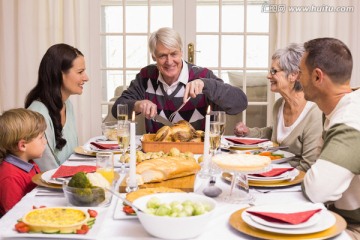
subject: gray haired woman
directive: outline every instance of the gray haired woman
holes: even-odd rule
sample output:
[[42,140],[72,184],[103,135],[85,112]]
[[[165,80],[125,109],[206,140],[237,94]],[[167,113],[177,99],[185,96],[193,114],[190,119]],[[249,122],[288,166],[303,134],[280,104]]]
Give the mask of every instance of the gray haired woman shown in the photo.
[[293,43],[283,49],[279,49],[273,54],[271,68],[267,77],[270,82],[270,88],[272,92],[280,93],[281,97],[275,103],[273,107],[273,112],[272,125],[264,128],[249,128],[242,122],[237,123],[234,130],[235,135],[270,139],[276,144],[289,146],[289,151],[297,156],[289,162],[292,166],[303,171],[307,171],[319,156],[322,143],[321,137],[322,129],[322,113],[315,103],[305,100],[303,91],[299,80],[300,72],[299,67],[301,58],[304,51],[303,45]]

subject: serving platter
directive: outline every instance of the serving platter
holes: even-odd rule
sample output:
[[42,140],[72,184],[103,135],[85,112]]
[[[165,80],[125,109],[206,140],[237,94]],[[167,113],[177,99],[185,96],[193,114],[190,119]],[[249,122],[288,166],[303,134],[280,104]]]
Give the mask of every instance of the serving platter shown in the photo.
[[[113,218],[114,219],[122,220],[123,219],[132,219],[137,218],[137,214],[131,215],[126,214],[123,210],[123,201],[120,199],[118,199],[115,208]],[[124,197],[126,197],[126,194],[120,194]]]
[[[93,209],[96,210],[98,214],[96,218],[96,220],[94,224],[87,234],[55,234],[57,233],[52,234],[40,233],[21,233],[17,232],[13,226],[17,223],[15,222],[14,222],[12,227],[7,227],[1,234],[2,237],[11,238],[23,239],[27,238],[44,239],[42,238],[50,239],[48,238],[55,239],[97,239],[97,236],[101,229],[101,226],[104,221],[107,211],[106,213],[106,208],[93,208],[93,207],[89,209]],[[72,208],[82,209],[87,211],[88,207],[74,207]],[[25,216],[26,212],[24,212]]]
[[279,240],[296,240],[301,239],[305,240],[326,239],[337,236],[339,234],[346,228],[346,221],[339,215],[333,212],[329,212],[335,217],[335,223],[329,228],[323,231],[313,233],[305,234],[287,234],[270,232],[255,228],[247,224],[241,217],[243,212],[246,208],[239,210],[235,212],[230,216],[229,223],[235,230],[253,237],[264,239]]
[[204,142],[155,142],[153,139],[155,138],[155,134],[144,134],[141,139],[142,149],[145,152],[156,152],[160,151],[169,152],[172,148],[176,148],[180,150],[180,152],[191,152],[195,154],[203,154],[204,146]]
[[[163,187],[179,189],[185,192],[192,192],[194,191],[194,187],[196,175],[195,174],[187,176],[171,179],[159,182],[151,183],[146,183],[139,186],[139,188],[152,188]],[[125,176],[119,187],[119,192],[124,193],[126,192],[126,182],[127,176]]]

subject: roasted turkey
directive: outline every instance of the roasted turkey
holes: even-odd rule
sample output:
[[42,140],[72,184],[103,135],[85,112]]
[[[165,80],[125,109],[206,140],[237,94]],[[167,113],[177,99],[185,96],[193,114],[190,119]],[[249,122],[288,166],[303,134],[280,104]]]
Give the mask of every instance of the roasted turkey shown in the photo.
[[154,141],[169,142],[201,142],[201,132],[204,132],[202,131],[196,131],[190,123],[184,120],[182,120],[169,127],[170,126],[165,126],[161,128],[156,132],[155,136]]

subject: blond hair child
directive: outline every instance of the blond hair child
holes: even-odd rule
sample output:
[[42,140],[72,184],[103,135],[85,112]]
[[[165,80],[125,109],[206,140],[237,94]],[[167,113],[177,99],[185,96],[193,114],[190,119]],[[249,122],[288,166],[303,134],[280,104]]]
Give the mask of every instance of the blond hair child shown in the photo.
[[39,113],[22,108],[5,111],[0,117],[0,217],[8,211],[26,194],[37,186],[32,182],[32,177],[40,171],[37,165],[32,159],[41,157],[46,146],[47,141],[44,134],[46,127],[46,123],[44,117]]

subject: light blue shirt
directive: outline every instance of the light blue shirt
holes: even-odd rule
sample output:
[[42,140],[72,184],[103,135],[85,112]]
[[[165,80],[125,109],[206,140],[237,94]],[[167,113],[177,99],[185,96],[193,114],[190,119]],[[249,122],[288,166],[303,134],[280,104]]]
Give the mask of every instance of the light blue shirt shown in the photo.
[[62,131],[63,137],[67,142],[65,146],[60,150],[56,148],[55,133],[53,123],[50,116],[47,108],[42,102],[38,101],[32,102],[28,109],[41,113],[44,117],[47,124],[47,128],[45,134],[47,141],[47,146],[41,158],[34,159],[37,164],[42,172],[56,168],[68,159],[78,145],[78,140],[77,136],[76,123],[72,104],[69,99],[65,102],[66,108],[66,121]]

